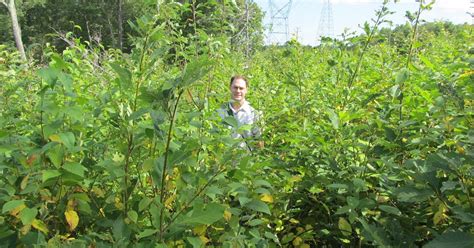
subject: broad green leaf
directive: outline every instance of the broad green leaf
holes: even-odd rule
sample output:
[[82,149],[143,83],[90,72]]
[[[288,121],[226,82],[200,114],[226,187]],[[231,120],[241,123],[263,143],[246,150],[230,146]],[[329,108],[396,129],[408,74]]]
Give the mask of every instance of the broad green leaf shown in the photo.
[[85,170],[86,172],[87,170],[88,169],[79,163],[71,162],[67,162],[69,163],[64,164],[63,168],[67,171],[72,173],[81,177],[84,177]]
[[388,246],[389,242],[389,241],[386,234],[383,229],[382,229],[378,227],[367,223],[364,219],[360,218],[357,218],[362,225],[364,230],[367,234],[369,236],[365,237],[369,240],[375,241],[376,245],[383,246]]
[[246,207],[250,209],[260,212],[265,213],[270,215],[271,213],[269,208],[267,204],[260,200],[257,200],[255,199],[245,204],[245,208]]
[[205,208],[193,209],[191,216],[186,218],[181,222],[184,224],[205,224],[209,225],[212,224],[222,218],[224,213],[225,209],[222,205],[215,203],[211,203],[207,205],[206,204]]
[[404,68],[397,73],[395,83],[399,84],[404,82],[408,79],[409,75],[409,71],[405,68]]
[[56,84],[58,76],[60,72],[61,71],[55,68],[47,67],[49,68],[42,68],[38,70],[38,74],[49,86],[54,87],[55,83]]
[[156,229],[145,229],[145,230],[141,232],[137,235],[137,239],[141,239],[147,237],[148,237],[158,232],[160,230]]
[[204,246],[203,242],[202,241],[199,237],[187,237],[186,239],[189,243],[190,244],[191,244],[193,248],[200,248]]
[[9,212],[14,209],[23,204],[24,204],[24,200],[13,200],[5,203],[2,208],[2,213],[6,213]]
[[139,206],[139,212],[140,212],[148,208],[151,203],[152,203],[153,199],[146,197],[144,197],[141,201],[140,199]]
[[450,247],[463,248],[470,248],[474,247],[474,235],[470,233],[458,232],[447,232],[437,237],[426,245],[425,248],[446,248]]
[[338,226],[340,230],[344,236],[350,236],[352,233],[352,228],[350,224],[345,218],[339,217]]
[[[53,144],[48,149],[46,153],[46,155],[50,160],[54,166],[59,167],[61,166],[63,160],[64,154],[64,148],[59,145],[55,143],[50,143],[48,144]],[[57,136],[58,138],[60,137],[58,136]]]
[[131,72],[127,69],[122,67],[119,65],[115,63],[110,63],[110,65],[115,72],[116,72],[119,77],[119,79],[124,86],[128,86],[131,84],[132,76]]
[[386,205],[380,205],[379,208],[380,209],[385,212],[399,216],[401,215],[401,213],[399,209],[398,208]]
[[66,148],[71,149],[74,147],[75,143],[75,138],[73,133],[71,132],[67,132],[65,133],[60,133],[59,136],[61,140],[61,143],[65,145]]
[[396,85],[390,88],[390,95],[394,98],[398,98],[401,94],[400,86],[398,85]]
[[45,182],[51,179],[61,176],[61,172],[57,170],[44,170],[42,176],[42,182]]
[[129,211],[128,211],[127,215],[129,219],[133,221],[135,223],[137,223],[138,219],[138,213],[136,211],[132,210],[131,210]]
[[25,225],[30,225],[34,219],[35,219],[38,212],[39,211],[35,208],[24,208],[20,213],[20,218],[24,226]]
[[430,69],[434,69],[434,66],[432,62],[431,64],[431,62],[427,57],[422,55],[423,54],[419,54],[418,56],[421,61]]
[[339,124],[340,122],[338,114],[335,113],[334,110],[330,109],[326,111],[328,112],[327,113],[330,120],[334,128],[337,129],[339,128]]
[[470,213],[462,208],[461,206],[456,206],[451,209],[455,214],[455,216],[456,218],[461,220],[466,223],[474,223],[474,214]]

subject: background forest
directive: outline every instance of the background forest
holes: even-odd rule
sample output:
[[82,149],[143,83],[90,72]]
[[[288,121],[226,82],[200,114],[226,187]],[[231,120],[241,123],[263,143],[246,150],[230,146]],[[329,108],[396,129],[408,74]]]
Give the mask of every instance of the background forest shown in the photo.
[[[474,124],[474,26],[446,22],[424,23],[419,19],[431,6],[421,0],[418,11],[408,14],[406,25],[387,28],[391,13],[384,1],[370,22],[363,24],[364,34],[355,36],[346,34],[339,40],[325,39],[316,47],[302,46],[294,39],[281,46],[263,45],[262,10],[242,0],[137,1],[117,0],[112,1],[50,0],[20,1],[2,0],[0,7],[0,42],[0,245],[7,247],[420,247],[474,247]],[[255,108],[263,111],[264,148],[250,152],[237,148],[239,144],[222,125],[216,109],[228,99],[228,80],[234,74],[245,74],[250,80],[249,100]],[[13,33],[12,2],[22,34],[17,37]],[[24,56],[15,41],[19,36],[24,44]]]

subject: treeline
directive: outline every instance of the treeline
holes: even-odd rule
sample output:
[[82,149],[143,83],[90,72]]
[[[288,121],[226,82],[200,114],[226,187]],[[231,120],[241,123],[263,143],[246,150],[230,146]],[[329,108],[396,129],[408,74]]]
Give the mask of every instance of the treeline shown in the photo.
[[[10,6],[13,2],[21,31],[21,38],[28,54],[35,57],[42,52],[47,44],[51,45],[60,51],[71,45],[75,37],[87,42],[92,46],[100,46],[106,49],[114,48],[130,52],[133,37],[140,36],[133,28],[131,24],[142,18],[148,18],[158,13],[156,1],[136,0],[47,0],[25,1],[4,0],[0,6],[0,22],[7,24],[0,26],[0,43],[15,46]],[[157,19],[155,25],[169,25],[170,32],[187,39],[202,35],[208,35],[229,38],[236,50],[254,49],[263,44],[263,29],[262,22],[263,14],[260,8],[254,3],[248,3],[244,0],[236,1],[223,0],[219,1],[189,0],[171,1],[167,4],[160,4],[161,8],[166,8],[164,17]],[[245,38],[247,42],[240,42]]]

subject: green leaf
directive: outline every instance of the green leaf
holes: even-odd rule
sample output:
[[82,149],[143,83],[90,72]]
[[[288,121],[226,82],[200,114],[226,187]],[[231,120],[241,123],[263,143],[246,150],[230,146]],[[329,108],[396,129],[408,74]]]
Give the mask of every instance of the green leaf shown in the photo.
[[250,209],[260,212],[265,213],[270,215],[271,213],[269,208],[267,204],[260,200],[257,200],[255,199],[245,204],[245,208],[246,207]]
[[203,247],[203,243],[201,239],[198,237],[187,237],[186,239],[189,243],[190,244],[191,244],[193,248],[198,248]]
[[390,88],[390,95],[394,98],[398,98],[401,94],[400,86],[397,84]]
[[437,237],[426,245],[425,248],[445,248],[449,247],[464,248],[470,248],[474,247],[474,235],[469,233],[459,232],[447,232]]
[[67,171],[76,175],[81,176],[79,177],[84,177],[85,170],[86,172],[87,170],[88,169],[79,163],[71,162],[67,162],[69,163],[64,164],[63,168]]
[[63,147],[62,147],[56,143],[48,143],[45,147],[51,144],[46,153],[46,155],[50,160],[53,165],[57,167],[60,167],[63,160],[64,155],[64,151]]
[[60,133],[59,136],[62,142],[66,147],[66,148],[71,149],[74,147],[75,143],[75,138],[73,133],[71,132],[68,132],[64,133]]
[[438,154],[429,154],[426,160],[426,164],[428,167],[429,169],[431,166],[431,169],[440,169],[446,172],[456,174],[456,172],[449,167],[449,162],[444,158]]
[[416,188],[413,186],[407,185],[402,187],[394,189],[394,193],[396,194],[399,201],[406,202],[420,202],[424,201],[434,194],[433,190],[430,189],[426,187],[427,188],[418,189],[420,188]]
[[385,212],[399,216],[401,215],[401,213],[399,209],[398,208],[386,205],[380,205],[379,208],[380,209]]
[[57,170],[44,170],[43,173],[42,178],[42,182],[45,182],[51,179],[61,176],[61,172]]
[[6,213],[14,209],[23,204],[24,204],[24,200],[13,200],[4,204],[2,208],[2,213]]
[[419,58],[428,68],[433,69],[434,69],[434,66],[429,59],[421,54],[418,55]]
[[127,217],[135,223],[137,223],[138,219],[138,213],[136,211],[132,210],[130,210],[129,212],[128,210]]
[[24,225],[28,225],[32,223],[32,222],[35,218],[38,212],[39,211],[35,208],[24,208],[20,213],[20,218],[23,224]]
[[148,237],[158,232],[160,230],[156,229],[145,229],[145,230],[141,232],[137,235],[137,239],[139,239],[143,238]]
[[205,208],[193,209],[192,214],[191,216],[184,219],[182,223],[185,224],[201,224],[210,225],[224,217],[223,216],[225,209],[222,205],[215,203],[211,203],[207,205],[206,204]]
[[140,212],[148,208],[151,203],[152,203],[153,199],[146,197],[144,197],[141,201],[140,199],[139,206],[139,212]]
[[386,233],[380,228],[376,226],[367,223],[364,219],[358,218],[357,218],[362,225],[367,235],[366,238],[369,240],[375,241],[377,246],[388,246],[389,242]]
[[339,128],[339,122],[340,124],[339,117],[334,111],[335,110],[329,109],[327,112],[329,118],[334,128],[337,129]]
[[408,69],[404,68],[397,73],[395,83],[399,84],[404,82],[408,79],[409,75],[409,73]]
[[110,65],[115,72],[116,72],[119,77],[120,81],[124,86],[128,86],[131,84],[132,76],[131,72],[127,69],[122,67],[119,65],[115,63],[110,63]]
[[352,233],[352,228],[350,224],[345,218],[339,217],[338,226],[344,236],[350,236]]
[[191,84],[197,81],[205,75],[211,70],[211,61],[205,56],[201,56],[197,59],[195,59],[186,65],[184,72],[184,74],[181,79],[179,83],[179,86],[183,87]]
[[49,68],[43,68],[38,70],[38,74],[49,86],[54,87],[54,86],[56,83],[60,70],[59,70],[55,68],[47,67]]

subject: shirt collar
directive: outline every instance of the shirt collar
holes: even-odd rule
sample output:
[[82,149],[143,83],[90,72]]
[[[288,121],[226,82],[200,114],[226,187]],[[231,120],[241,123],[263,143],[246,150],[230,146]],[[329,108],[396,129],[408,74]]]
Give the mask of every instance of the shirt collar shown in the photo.
[[244,101],[243,105],[239,108],[240,109],[236,111],[233,107],[231,102],[229,102],[229,106],[231,110],[235,113],[241,111],[243,111],[249,113],[251,112],[249,103],[245,100]]

